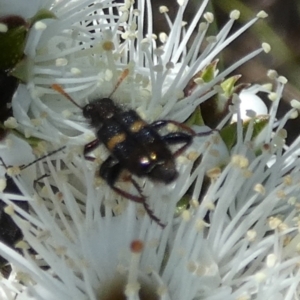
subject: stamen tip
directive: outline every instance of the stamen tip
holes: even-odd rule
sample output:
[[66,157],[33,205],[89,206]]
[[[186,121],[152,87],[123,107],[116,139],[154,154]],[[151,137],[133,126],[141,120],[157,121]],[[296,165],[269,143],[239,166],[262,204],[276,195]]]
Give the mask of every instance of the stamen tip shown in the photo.
[[262,43],[262,47],[264,52],[267,53],[269,53],[271,50],[271,46],[267,43]]
[[239,19],[240,15],[240,11],[238,10],[233,10],[230,14],[230,19],[236,20]]
[[260,11],[257,15],[258,18],[263,18],[261,19],[268,17],[268,15],[265,11],[261,10],[263,11]]

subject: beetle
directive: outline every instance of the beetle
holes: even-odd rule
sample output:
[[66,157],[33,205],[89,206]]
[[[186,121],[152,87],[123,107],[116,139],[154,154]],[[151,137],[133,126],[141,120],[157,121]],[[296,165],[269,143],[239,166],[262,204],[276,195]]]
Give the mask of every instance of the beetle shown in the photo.
[[[109,157],[103,162],[98,173],[116,193],[128,199],[143,205],[150,218],[163,228],[165,226],[149,207],[144,196],[141,188],[135,180],[130,175],[130,180],[140,195],[138,196],[131,194],[123,190],[116,186],[117,181],[122,171],[126,169],[129,173],[138,177],[145,177],[155,182],[160,182],[164,184],[168,184],[175,181],[179,174],[176,168],[176,157],[180,155],[192,142],[194,136],[198,135],[192,129],[185,125],[172,120],[159,120],[149,124],[139,116],[137,112],[132,109],[126,110],[115,104],[111,97],[125,77],[128,75],[129,70],[125,69],[121,75],[112,93],[106,98],[97,99],[82,107],[76,103],[70,95],[58,84],[53,84],[52,88],[64,96],[82,110],[83,115],[95,130],[96,139],[85,145],[83,153],[85,158],[90,159],[87,154],[103,143],[110,153]],[[169,124],[172,124],[186,132],[179,131],[161,135],[158,131]],[[182,144],[173,154],[168,146]],[[211,131],[201,134],[202,135],[210,134]]]

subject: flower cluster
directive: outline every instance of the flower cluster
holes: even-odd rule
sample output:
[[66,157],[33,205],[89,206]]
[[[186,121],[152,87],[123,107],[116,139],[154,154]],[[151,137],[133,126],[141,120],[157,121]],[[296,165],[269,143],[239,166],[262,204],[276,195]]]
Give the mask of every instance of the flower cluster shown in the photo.
[[[12,99],[13,117],[2,123],[8,135],[3,139],[0,152],[3,162],[0,198],[6,206],[2,211],[9,215],[22,233],[23,239],[16,244],[17,251],[0,238],[0,255],[10,263],[12,269],[7,277],[0,280],[0,294],[3,299],[139,299],[293,299],[299,294],[298,211],[299,178],[298,139],[288,148],[285,144],[286,132],[283,128],[288,119],[297,116],[298,101],[292,101],[293,107],[281,121],[275,117],[286,79],[270,70],[269,75],[276,87],[236,85],[239,76],[227,78],[237,67],[269,48],[267,43],[223,71],[219,71],[217,58],[221,51],[258,20],[267,16],[263,11],[232,35],[231,29],[240,12],[232,11],[228,22],[215,37],[207,37],[208,26],[215,20],[212,13],[205,11],[209,0],[203,0],[191,22],[184,25],[183,17],[188,1],[178,1],[178,12],[173,22],[169,19],[167,7],[159,7],[170,27],[169,33],[153,34],[153,20],[150,1],[77,0],[54,1],[32,1],[32,9],[20,10],[20,0],[3,5],[2,15],[19,14],[29,25],[21,58],[10,73],[23,79]],[[134,109],[144,121],[150,124],[157,120],[174,120],[159,132],[162,136],[179,129],[174,125],[185,122],[193,129],[192,145],[176,158],[178,178],[168,185],[136,176],[130,180],[124,174],[117,182],[118,189],[133,195],[147,195],[144,206],[118,194],[99,175],[99,167],[111,153],[101,144],[87,161],[82,147],[95,139],[95,128],[90,127],[80,108],[95,100],[110,97],[122,110]],[[30,145],[34,147],[35,153],[54,151],[31,165],[33,157]],[[269,111],[256,96],[259,91],[267,95],[271,103]],[[10,30],[3,22],[0,31],[3,35]],[[149,209],[160,222],[154,222],[149,215]],[[25,164],[20,170],[6,167]],[[209,128],[210,122],[216,123],[214,131]],[[18,188],[18,193],[9,189],[9,185]],[[16,205],[16,201],[26,203],[26,207]],[[180,131],[188,130],[184,124]],[[254,107],[254,102],[259,103],[259,108]],[[102,124],[92,124],[99,129]],[[174,153],[179,149],[170,147]]]

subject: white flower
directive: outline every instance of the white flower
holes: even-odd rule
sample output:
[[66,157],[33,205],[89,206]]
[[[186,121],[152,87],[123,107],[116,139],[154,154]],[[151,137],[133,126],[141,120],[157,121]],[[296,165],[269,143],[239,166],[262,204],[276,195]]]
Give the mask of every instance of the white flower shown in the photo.
[[[138,0],[135,9],[131,0],[121,5],[109,0],[89,1],[46,2],[47,8],[52,10],[58,18],[37,23],[31,31],[25,51],[27,56],[28,80],[27,86],[21,86],[13,100],[14,115],[22,132],[54,143],[67,145],[65,152],[59,152],[38,163],[37,176],[47,174],[33,186],[20,177],[14,179],[22,194],[17,196],[6,192],[1,193],[1,198],[8,206],[6,210],[22,230],[25,239],[17,245],[25,252],[23,256],[1,243],[0,254],[13,265],[9,280],[1,280],[0,289],[3,298],[30,299],[104,299],[126,295],[127,299],[144,299],[143,293],[161,299],[293,299],[299,291],[298,256],[297,200],[299,175],[298,140],[288,148],[284,144],[284,123],[296,112],[293,108],[281,121],[274,120],[285,80],[278,76],[276,91],[269,93],[273,103],[258,152],[252,141],[256,126],[254,117],[245,129],[239,114],[237,95],[232,96],[232,112],[238,111],[234,131],[235,139],[227,148],[218,131],[206,136],[195,136],[192,146],[177,159],[178,179],[174,183],[167,185],[151,182],[142,178],[135,179],[147,197],[147,205],[165,226],[164,230],[147,215],[142,205],[123,199],[96,176],[99,169],[97,162],[106,159],[107,155],[103,147],[95,155],[95,162],[85,162],[81,149],[75,148],[96,137],[76,106],[53,89],[53,84],[60,84],[80,106],[97,98],[110,97],[118,103],[136,110],[149,122],[163,118],[183,122],[192,114],[197,106],[220,92],[219,83],[238,66],[263,50],[258,49],[223,72],[216,71],[208,82],[197,79],[197,86],[191,93],[185,91],[193,76],[214,62],[220,51],[258,19],[253,20],[231,36],[227,36],[239,12],[233,11],[230,20],[215,38],[208,38],[208,44],[198,57],[199,49],[214,15],[203,12],[208,1],[203,2],[189,26],[182,27],[182,17],[188,1],[180,1],[179,11],[168,36],[161,34],[163,48],[157,48],[151,25],[152,17],[149,2]],[[30,212],[25,211],[12,203],[15,198],[30,202]],[[119,186],[133,195],[138,192],[132,183],[125,180]],[[196,28],[198,32],[190,49],[186,49],[187,42]],[[223,128],[232,115],[228,114],[217,128]],[[202,14],[205,21],[199,25]],[[183,206],[177,204],[187,199]],[[121,76],[129,69],[129,75]]]
[[[193,112],[195,107],[216,93],[216,84],[236,68],[262,51],[262,48],[248,55],[226,70],[218,74],[209,83],[199,84],[199,88],[187,97],[182,92],[193,75],[211,63],[224,48],[239,35],[253,24],[259,17],[252,20],[240,30],[230,36],[229,32],[235,20],[239,16],[238,12],[232,12],[230,20],[215,38],[210,38],[206,47],[199,56],[197,55],[210,23],[209,15],[205,14],[202,24],[202,15],[208,1],[203,2],[190,26],[182,27],[182,16],[188,1],[180,3],[178,14],[173,24],[170,24],[170,34],[164,41],[163,49],[157,48],[155,37],[152,31],[151,22],[146,27],[145,20],[151,20],[151,8],[143,1],[137,1],[137,9],[133,8],[131,1],[126,1],[123,6],[108,0],[102,0],[89,5],[90,1],[60,1],[48,7],[58,18],[44,21],[44,27],[39,21],[31,31],[25,51],[28,61],[28,88],[30,93],[19,92],[13,101],[14,115],[22,126],[27,135],[33,135],[51,141],[66,138],[72,143],[80,144],[93,133],[85,126],[73,122],[74,118],[82,120],[82,118],[74,116],[74,112],[79,113],[77,108],[51,88],[52,83],[60,84],[79,104],[84,103],[86,98],[90,100],[106,97],[111,94],[120,76],[120,70],[127,68],[131,71],[112,96],[115,101],[136,109],[148,121],[165,118],[182,122]],[[189,51],[186,48],[186,44],[195,30],[197,34]],[[109,14],[104,10],[114,6],[116,10],[110,9]],[[36,121],[33,126],[30,118]],[[70,133],[72,126],[76,131]],[[118,12],[122,16],[114,15]]]

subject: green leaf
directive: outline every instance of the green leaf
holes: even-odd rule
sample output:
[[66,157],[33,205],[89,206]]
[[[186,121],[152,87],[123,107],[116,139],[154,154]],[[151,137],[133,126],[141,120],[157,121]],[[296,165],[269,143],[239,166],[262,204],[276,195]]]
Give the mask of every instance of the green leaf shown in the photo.
[[28,20],[31,28],[31,26],[32,26],[38,21],[46,19],[55,19],[57,18],[54,13],[50,11],[45,9],[42,9],[38,11],[33,17]]
[[201,77],[204,82],[207,83],[214,79],[217,65],[218,64],[218,60],[216,60],[212,62],[202,71],[202,73]]
[[0,22],[8,27],[6,32],[0,32],[0,69],[5,70],[12,68],[22,59],[23,55],[28,28],[26,24],[25,20],[17,16],[8,16],[0,18]]
[[26,83],[28,82],[30,76],[31,64],[34,63],[25,56],[23,59],[18,62],[15,66],[9,73],[9,75],[14,77],[20,80],[21,82]]
[[[237,126],[236,122],[230,124],[223,128],[220,132],[222,139],[226,145],[229,150],[231,150],[236,143],[237,141]],[[253,140],[261,133],[268,123],[269,121],[269,116],[267,115],[261,115],[254,118],[253,131],[251,138],[251,141],[255,141]],[[243,135],[245,135],[248,129],[249,124],[251,120],[248,120],[243,123]]]
[[33,147],[37,147],[39,143],[43,141],[42,139],[34,137],[25,137],[25,135],[21,132],[16,129],[13,129],[9,131],[18,137],[26,141],[29,145]]
[[39,143],[43,141],[42,139],[34,137],[28,137],[30,138],[25,137],[25,135],[21,132],[16,129],[12,129],[6,128],[1,122],[0,125],[0,138],[4,138],[8,133],[11,133],[20,138],[24,140],[30,145],[33,147],[37,147]]
[[255,117],[253,133],[252,138],[256,138],[262,131],[265,128],[269,121],[270,116],[268,115],[260,115]]
[[[0,24],[2,24],[3,29],[0,33],[0,70],[9,70],[13,68],[21,61],[24,56],[24,50],[26,43],[27,36],[29,28],[35,24],[38,21],[46,19],[53,19],[57,17],[50,11],[45,9],[41,9],[30,19],[26,20],[19,16],[15,15],[8,15],[0,18]],[[17,76],[22,78],[23,76]]]
[[200,82],[209,82],[214,79],[216,69],[218,61],[219,60],[216,60],[212,62],[202,70],[201,70],[194,75],[193,76],[189,81],[183,91],[185,96],[186,97],[192,94],[197,87]]
[[234,145],[236,144],[237,138],[237,133],[236,128],[237,130],[237,125],[236,123],[232,123],[228,125],[220,130],[220,135],[222,139],[226,145],[229,150],[231,150]]
[[189,205],[189,201],[191,200],[190,196],[186,195],[184,195],[177,203],[175,212],[175,216],[179,216],[184,210],[186,210]]
[[201,126],[205,125],[201,114],[201,110],[200,106],[197,106],[195,110],[192,114],[187,120],[185,123],[185,124],[190,126],[195,125]]
[[241,75],[236,75],[224,80],[221,84],[221,86],[223,90],[225,95],[227,98],[231,96],[235,91],[235,85],[237,81],[241,78]]

